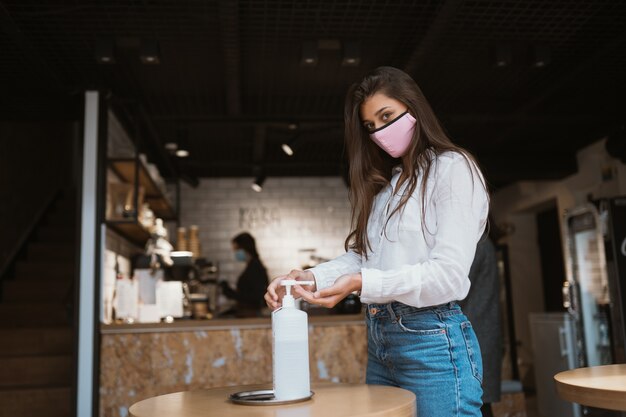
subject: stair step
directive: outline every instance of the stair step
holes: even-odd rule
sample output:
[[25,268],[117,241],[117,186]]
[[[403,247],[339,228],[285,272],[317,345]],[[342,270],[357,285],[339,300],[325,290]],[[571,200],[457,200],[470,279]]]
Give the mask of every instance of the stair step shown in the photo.
[[72,399],[71,388],[67,387],[59,387],[57,388],[41,388],[0,390],[0,417],[13,417],[17,416],[24,417],[38,417],[42,416],[51,417],[70,417],[72,412]]
[[71,384],[73,371],[72,360],[72,356],[68,355],[60,356],[35,356],[13,357],[0,357],[0,387],[10,388],[20,387],[52,385],[53,386],[65,386]]
[[67,298],[72,290],[72,280],[64,279],[21,279],[17,280],[5,280],[2,296],[2,302],[6,303],[23,302],[48,302],[53,301],[60,302],[64,302]]
[[76,265],[72,262],[56,262],[34,261],[19,261],[16,266],[16,280],[21,277],[38,278],[36,279],[46,280],[52,277],[65,278],[74,278]]
[[60,302],[55,303],[6,303],[0,304],[0,315],[3,319],[0,323],[0,328],[44,327],[47,326],[65,326],[70,325],[72,320],[65,306]]
[[59,226],[44,226],[39,230],[38,235],[39,241],[44,242],[56,242],[71,243],[75,241],[76,237],[76,233],[74,229],[75,228],[71,228]]
[[51,327],[49,328],[38,328],[0,329],[0,356],[17,356],[40,355],[70,355],[73,349],[73,340],[71,327]]
[[69,261],[73,262],[76,256],[76,245],[69,243],[48,243],[36,242],[34,243],[30,243],[28,247],[27,260],[40,260],[44,261],[48,260],[55,261]]

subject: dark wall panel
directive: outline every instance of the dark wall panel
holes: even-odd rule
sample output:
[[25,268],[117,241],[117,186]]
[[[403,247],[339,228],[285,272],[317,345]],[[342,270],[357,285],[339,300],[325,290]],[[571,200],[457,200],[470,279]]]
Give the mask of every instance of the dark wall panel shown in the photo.
[[42,207],[57,190],[70,187],[72,182],[73,144],[76,129],[76,125],[70,122],[0,122],[0,267],[2,267],[22,235]]

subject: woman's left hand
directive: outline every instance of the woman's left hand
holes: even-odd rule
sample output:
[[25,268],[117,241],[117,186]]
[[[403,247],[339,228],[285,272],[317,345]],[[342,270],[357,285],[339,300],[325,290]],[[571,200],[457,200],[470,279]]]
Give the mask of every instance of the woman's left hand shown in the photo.
[[307,291],[304,287],[296,286],[294,287],[294,291],[309,303],[324,306],[322,307],[332,308],[351,293],[361,289],[362,278],[360,273],[356,274],[349,274],[339,277],[332,286],[315,292]]

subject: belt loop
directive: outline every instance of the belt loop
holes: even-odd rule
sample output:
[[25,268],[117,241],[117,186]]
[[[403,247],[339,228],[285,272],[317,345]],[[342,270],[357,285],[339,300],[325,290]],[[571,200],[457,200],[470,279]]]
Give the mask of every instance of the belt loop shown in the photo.
[[393,302],[391,302],[387,304],[387,310],[389,311],[390,317],[394,322],[398,320],[398,319],[393,308]]

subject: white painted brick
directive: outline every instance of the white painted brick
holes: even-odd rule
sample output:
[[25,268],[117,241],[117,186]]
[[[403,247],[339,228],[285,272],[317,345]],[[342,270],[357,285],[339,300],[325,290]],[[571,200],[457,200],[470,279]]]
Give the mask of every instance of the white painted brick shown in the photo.
[[217,188],[226,189],[234,189],[238,187],[237,181],[233,179],[224,179],[213,185]]
[[[230,240],[237,234],[246,229],[256,237],[259,250],[271,277],[286,273],[293,268],[299,268],[303,259],[298,250],[302,248],[316,248],[319,256],[333,257],[343,253],[343,241],[349,230],[349,215],[350,209],[347,192],[341,178],[321,177],[308,178],[289,177],[285,178],[268,178],[262,193],[255,193],[249,188],[252,178],[202,179],[197,190],[185,185],[181,186],[182,225],[198,224],[200,228],[200,238],[205,256],[218,263],[225,278],[235,281],[243,266],[234,261]],[[261,221],[250,224],[239,225],[241,208],[270,212],[276,217],[268,223]]]

